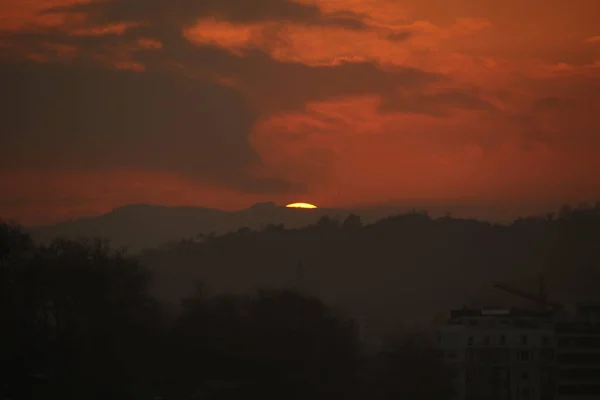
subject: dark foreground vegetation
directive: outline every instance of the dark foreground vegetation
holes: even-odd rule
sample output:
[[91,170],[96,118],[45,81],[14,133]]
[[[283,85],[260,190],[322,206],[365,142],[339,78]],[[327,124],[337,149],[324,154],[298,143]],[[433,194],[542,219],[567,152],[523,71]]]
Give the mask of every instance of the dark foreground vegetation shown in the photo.
[[361,399],[416,398],[441,400],[449,396],[449,377],[438,361],[425,335],[414,334],[392,339],[376,352],[368,352],[355,322],[339,310],[329,307],[317,298],[286,289],[261,290],[250,294],[207,294],[200,284],[176,309],[165,307],[149,294],[150,274],[137,261],[111,249],[101,241],[78,242],[58,240],[49,245],[37,246],[14,225],[0,224],[1,317],[0,328],[0,399],[156,399],[229,399],[250,398],[273,399]]

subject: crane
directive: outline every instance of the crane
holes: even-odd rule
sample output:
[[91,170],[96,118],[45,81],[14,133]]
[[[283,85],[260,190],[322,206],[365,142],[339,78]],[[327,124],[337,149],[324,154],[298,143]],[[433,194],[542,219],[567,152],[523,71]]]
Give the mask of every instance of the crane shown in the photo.
[[543,275],[539,279],[539,292],[537,295],[514,287],[508,284],[498,282],[494,284],[494,287],[501,289],[507,292],[522,298],[532,301],[536,303],[540,310],[545,311],[556,311],[562,309],[562,305],[548,300],[548,295],[546,289],[545,279]]

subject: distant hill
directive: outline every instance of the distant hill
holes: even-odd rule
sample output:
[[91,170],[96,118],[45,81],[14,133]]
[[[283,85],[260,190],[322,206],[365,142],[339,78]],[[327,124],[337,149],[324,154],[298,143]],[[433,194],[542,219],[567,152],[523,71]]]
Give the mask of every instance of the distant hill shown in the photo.
[[229,212],[211,208],[187,206],[183,207],[168,207],[159,205],[137,204],[122,206],[102,215],[86,217],[49,226],[27,228],[27,230],[36,241],[44,243],[58,237],[73,239],[95,237],[107,239],[116,247],[126,247],[132,254],[148,248],[158,247],[169,242],[212,234],[219,235],[246,227],[255,230],[259,230],[270,224],[277,225],[282,224],[287,228],[299,228],[315,223],[324,215],[341,220],[351,214],[359,215],[364,223],[372,223],[382,218],[415,209],[426,210],[433,216],[441,216],[450,211],[455,216],[508,221],[520,214],[529,213],[529,211],[513,210],[508,212],[501,207],[492,205],[444,204],[422,201],[418,207],[412,204],[396,202],[384,205],[368,205],[346,209],[319,208],[315,209],[293,209],[279,206],[271,202],[258,203],[244,210]]
[[242,230],[196,242],[183,241],[158,249],[141,252],[138,260],[154,274],[153,292],[161,299],[176,304],[196,288],[195,282],[199,280],[210,293],[250,293],[258,287],[297,287],[355,315],[364,316],[371,329],[390,333],[402,323],[422,325],[429,323],[434,316],[445,316],[450,308],[461,307],[505,306],[536,307],[531,301],[494,288],[494,282],[503,282],[532,293],[537,293],[540,274],[545,274],[549,299],[567,306],[577,301],[599,301],[600,257],[598,242],[600,235],[600,203],[593,208],[564,210],[552,215],[517,219],[512,224],[501,225],[478,220],[449,217],[437,218],[418,212],[389,217],[370,224],[351,219],[337,223],[325,220],[303,229],[285,229],[273,227],[259,231]]
[[283,224],[287,227],[292,228],[305,226],[315,222],[324,215],[344,217],[348,215],[348,211],[327,209],[290,209],[267,202],[256,204],[247,209],[235,212],[227,212],[215,209],[198,207],[168,207],[157,205],[129,205],[114,209],[110,212],[99,216],[86,217],[49,226],[28,228],[28,230],[36,241],[44,243],[58,237],[73,239],[95,237],[107,239],[116,247],[125,247],[131,252],[137,252],[143,249],[157,247],[172,241],[188,238],[195,238],[201,235],[215,234],[219,235],[245,227],[256,230],[270,224]]

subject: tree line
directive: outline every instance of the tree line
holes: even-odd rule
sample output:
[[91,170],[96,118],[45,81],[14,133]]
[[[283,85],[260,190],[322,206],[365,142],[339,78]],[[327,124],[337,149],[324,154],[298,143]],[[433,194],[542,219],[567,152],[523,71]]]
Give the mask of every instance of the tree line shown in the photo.
[[355,315],[366,316],[370,327],[382,334],[392,334],[408,325],[423,327],[430,325],[435,316],[444,317],[450,309],[464,306],[532,306],[527,301],[493,288],[496,281],[504,282],[531,292],[537,292],[539,275],[545,275],[550,300],[568,305],[578,301],[600,300],[598,288],[600,281],[600,203],[590,206],[564,207],[556,212],[520,218],[509,224],[500,224],[448,215],[435,218],[421,211],[392,216],[370,224],[363,224],[359,216],[350,216],[344,219],[325,217],[315,224],[299,229],[290,229],[278,223],[256,230],[245,228],[223,235],[211,235],[180,240],[162,248],[147,250],[138,259],[157,275],[151,290],[161,299],[178,304],[181,295],[194,291],[193,280],[200,279],[214,292],[247,293],[257,286],[277,286],[288,285],[297,280],[296,266],[301,263],[303,267],[302,285],[307,292],[317,296],[329,304],[341,307]]
[[1,326],[0,333],[0,396],[4,399],[235,399],[245,396],[267,399],[362,398],[384,399],[405,397],[443,399],[451,395],[451,377],[441,364],[427,335],[414,333],[391,338],[375,351],[368,351],[356,321],[339,308],[330,306],[317,297],[291,288],[273,286],[246,293],[212,293],[199,283],[174,308],[156,298],[150,290],[154,274],[138,260],[100,240],[56,240],[46,245],[35,244],[18,226],[2,222],[0,229]]

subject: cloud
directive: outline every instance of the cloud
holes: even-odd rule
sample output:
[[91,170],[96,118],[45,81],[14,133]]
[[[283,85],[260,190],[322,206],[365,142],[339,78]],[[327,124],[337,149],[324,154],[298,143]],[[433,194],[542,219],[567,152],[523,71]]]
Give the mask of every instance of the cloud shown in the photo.
[[[547,184],[551,177],[545,176],[545,171],[552,163],[554,155],[539,141],[527,148],[523,145],[523,138],[513,125],[493,114],[486,118],[476,114],[455,113],[442,118],[424,114],[391,113],[380,111],[380,100],[376,97],[358,97],[309,104],[304,111],[289,112],[261,120],[251,138],[256,148],[266,155],[264,163],[296,177],[300,174],[326,176],[323,185],[313,178],[310,189],[322,203],[340,197],[363,201],[376,201],[383,198],[419,196],[427,198],[449,198],[463,196],[482,199],[492,197],[495,190],[514,194],[515,188],[531,195],[531,183],[537,181]],[[528,169],[515,176],[515,170],[529,164]],[[505,163],[512,164],[501,167]]]
[[388,40],[395,42],[405,41],[411,37],[411,32],[407,31],[401,31],[397,32],[394,32],[389,34],[387,37]]
[[419,92],[405,92],[399,91],[394,95],[384,100],[380,107],[380,111],[391,112],[409,112],[433,115],[442,116],[456,109],[467,110],[491,111],[496,110],[495,106],[475,95],[456,89],[450,90],[442,90],[431,93],[427,93],[422,90]]
[[[31,61],[6,62],[2,67],[3,85],[9,89],[3,93],[5,129],[1,139],[4,150],[1,168],[17,169],[26,167],[93,170],[115,168],[174,172],[216,185],[235,188],[246,193],[269,193],[302,192],[307,180],[289,180],[290,175],[262,166],[261,158],[247,141],[259,116],[288,110],[303,109],[306,103],[357,95],[392,95],[396,87],[418,89],[443,77],[409,67],[380,68],[375,62],[340,62],[332,65],[312,66],[297,62],[277,60],[261,49],[247,47],[241,55],[210,45],[196,45],[187,40],[178,29],[141,22],[143,18],[120,22],[116,20],[97,21],[76,29],[44,29],[10,34],[12,58],[26,57]],[[337,18],[348,17],[340,12],[331,14]]]
[[[114,0],[83,2],[76,0],[10,1],[0,6],[0,116],[4,123],[0,136],[0,175],[14,178],[13,201],[0,196],[0,207],[16,210],[21,202],[39,218],[42,204],[21,199],[54,199],[47,207],[86,209],[78,200],[69,205],[67,199],[89,199],[99,209],[109,203],[154,201],[192,204],[209,200],[215,205],[278,199],[304,191],[316,203],[335,204],[408,196],[507,196],[525,192],[534,197],[564,194],[574,186],[580,194],[598,178],[582,178],[584,172],[597,166],[600,67],[595,49],[597,0],[576,0],[577,6],[554,3],[532,21],[531,16],[543,0],[509,1],[509,8],[488,0],[449,3],[438,0],[345,0],[244,1],[240,0]],[[42,171],[50,171],[44,179],[67,182],[78,170],[77,185],[90,181],[81,191],[62,183],[45,189],[43,196],[29,191],[23,182],[42,176]],[[117,185],[95,188],[91,180],[113,180],[124,173],[131,174]]]
[[[138,27],[113,35],[72,35],[62,32],[29,33],[12,37],[18,44],[17,48],[45,56],[44,63],[24,62],[3,65],[6,107],[2,108],[8,134],[2,137],[5,150],[2,168],[35,167],[39,168],[98,169],[115,167],[174,172],[248,192],[278,193],[303,191],[305,182],[326,177],[324,173],[291,175],[277,169],[268,170],[261,166],[261,159],[247,139],[258,117],[287,110],[303,110],[306,103],[360,95],[394,96],[397,88],[417,91],[430,83],[440,81],[443,77],[412,68],[395,67],[384,70],[371,62],[352,63],[342,62],[337,65],[312,67],[301,63],[276,61],[260,50],[247,50],[242,56],[211,46],[195,46],[177,35],[159,34]],[[76,57],[65,62],[55,46],[76,50]],[[325,162],[327,150],[319,150],[315,157]]]
[[[277,60],[265,49],[247,46],[240,54],[212,44],[195,44],[192,37],[190,42],[175,30],[141,26],[129,29],[117,35],[73,35],[58,31],[25,33],[11,36],[14,51],[26,56],[37,55],[36,60],[58,61],[64,54],[57,49],[70,49],[79,62],[98,62],[124,69],[141,70],[148,68],[154,71],[169,69],[178,74],[211,79],[222,84],[226,81],[247,97],[265,107],[264,111],[276,111],[281,109],[302,108],[306,102],[343,96],[377,94],[391,97],[398,88],[417,90],[429,84],[446,80],[442,75],[428,72],[412,67],[394,66],[382,67],[370,60],[360,61],[343,60],[322,65],[310,65],[292,60]],[[173,70],[174,65],[180,66],[178,70]]]
[[238,23],[245,23],[270,20],[298,22],[322,25],[334,25],[346,28],[361,29],[365,27],[359,16],[347,11],[325,14],[315,5],[305,4],[284,0],[263,0],[259,2],[242,0],[110,0],[106,1],[92,1],[91,3],[51,8],[44,11],[43,14],[62,13],[86,13],[89,23],[101,25],[124,22],[146,22],[168,24],[173,24],[184,27],[203,17],[216,17]]
[[532,108],[537,111],[548,111],[553,112],[563,110],[570,107],[574,105],[573,101],[568,99],[561,98],[553,96],[548,96],[537,99],[533,102]]
[[251,179],[244,174],[244,167],[260,163],[260,158],[249,146],[247,136],[256,118],[256,114],[234,90],[208,81],[194,81],[159,72],[135,73],[82,64],[38,64],[21,62],[0,65],[0,74],[3,90],[0,114],[3,121],[3,132],[0,138],[0,167],[6,169],[33,168],[45,169],[49,168],[94,170],[116,168],[130,168],[174,172],[223,186],[233,186],[241,190],[273,192],[291,190],[292,184],[275,180],[264,181]]
[[250,51],[243,58],[223,53],[218,57],[213,49],[206,48],[198,50],[196,54],[203,58],[202,65],[237,79],[244,88],[257,96],[271,110],[303,108],[305,103],[311,101],[328,99],[351,95],[364,95],[373,94],[392,95],[395,88],[399,87],[410,88],[419,88],[429,83],[442,79],[442,77],[412,68],[395,68],[388,70],[383,70],[374,63],[370,62],[353,63],[345,62],[332,66],[308,66],[304,64],[292,62],[276,62],[261,51]]

